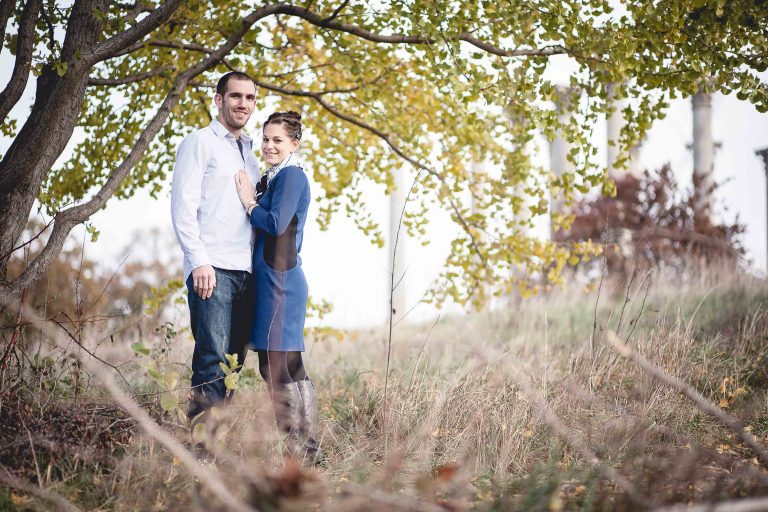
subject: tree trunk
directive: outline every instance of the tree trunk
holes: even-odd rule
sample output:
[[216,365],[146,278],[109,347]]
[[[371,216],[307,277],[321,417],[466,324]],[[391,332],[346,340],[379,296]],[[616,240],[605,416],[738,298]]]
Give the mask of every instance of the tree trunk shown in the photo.
[[87,88],[90,66],[85,64],[81,57],[83,51],[95,45],[103,32],[103,21],[96,15],[97,11],[106,12],[108,2],[102,1],[75,2],[68,23],[68,29],[62,49],[61,61],[67,64],[66,72],[60,77],[53,65],[46,65],[37,80],[36,98],[29,116],[0,163],[0,283],[7,283],[7,262],[25,226],[44,179],[70,140],[80,114]]

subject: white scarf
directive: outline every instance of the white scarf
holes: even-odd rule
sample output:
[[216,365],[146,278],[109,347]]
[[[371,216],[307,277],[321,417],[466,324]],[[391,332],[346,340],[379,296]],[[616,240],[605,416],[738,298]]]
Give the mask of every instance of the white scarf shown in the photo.
[[292,152],[278,164],[269,168],[266,172],[267,178],[267,188],[278,172],[283,168],[291,165],[300,167],[303,171],[305,168],[304,161],[297,153]]

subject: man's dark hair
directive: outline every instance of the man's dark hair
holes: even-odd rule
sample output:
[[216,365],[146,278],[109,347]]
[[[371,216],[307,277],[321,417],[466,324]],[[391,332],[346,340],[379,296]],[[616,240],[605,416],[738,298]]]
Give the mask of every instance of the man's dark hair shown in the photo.
[[253,80],[248,74],[241,72],[237,71],[233,71],[225,74],[220,78],[217,84],[216,89],[216,93],[222,96],[224,96],[227,90],[228,83],[230,79],[239,80],[245,80],[253,82]]

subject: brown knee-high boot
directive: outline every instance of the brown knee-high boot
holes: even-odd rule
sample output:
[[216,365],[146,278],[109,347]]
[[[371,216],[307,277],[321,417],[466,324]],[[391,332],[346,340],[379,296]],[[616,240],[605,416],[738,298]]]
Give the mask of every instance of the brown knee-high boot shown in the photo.
[[305,379],[297,382],[302,401],[301,416],[301,438],[304,445],[303,449],[310,462],[319,462],[323,457],[319,442],[318,433],[318,415],[317,400],[314,386],[310,379]]
[[273,384],[271,391],[271,396],[275,413],[277,428],[285,436],[286,450],[290,455],[297,455],[301,449],[300,436],[301,438],[302,398],[299,389],[296,383],[291,383],[287,384]]

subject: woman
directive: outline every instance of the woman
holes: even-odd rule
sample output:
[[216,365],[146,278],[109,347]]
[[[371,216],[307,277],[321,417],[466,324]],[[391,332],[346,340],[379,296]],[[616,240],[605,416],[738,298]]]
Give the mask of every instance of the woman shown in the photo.
[[264,124],[261,150],[263,158],[270,167],[255,190],[247,174],[241,170],[235,176],[238,194],[255,231],[252,265],[256,294],[254,323],[250,341],[252,349],[258,352],[260,373],[267,383],[275,410],[278,429],[286,434],[289,449],[298,455],[302,452],[315,461],[319,455],[317,436],[318,422],[315,390],[304,368],[301,354],[304,350],[303,334],[307,300],[307,284],[301,268],[300,252],[310,196],[309,183],[296,153],[301,137],[301,116],[294,111],[272,113]]

